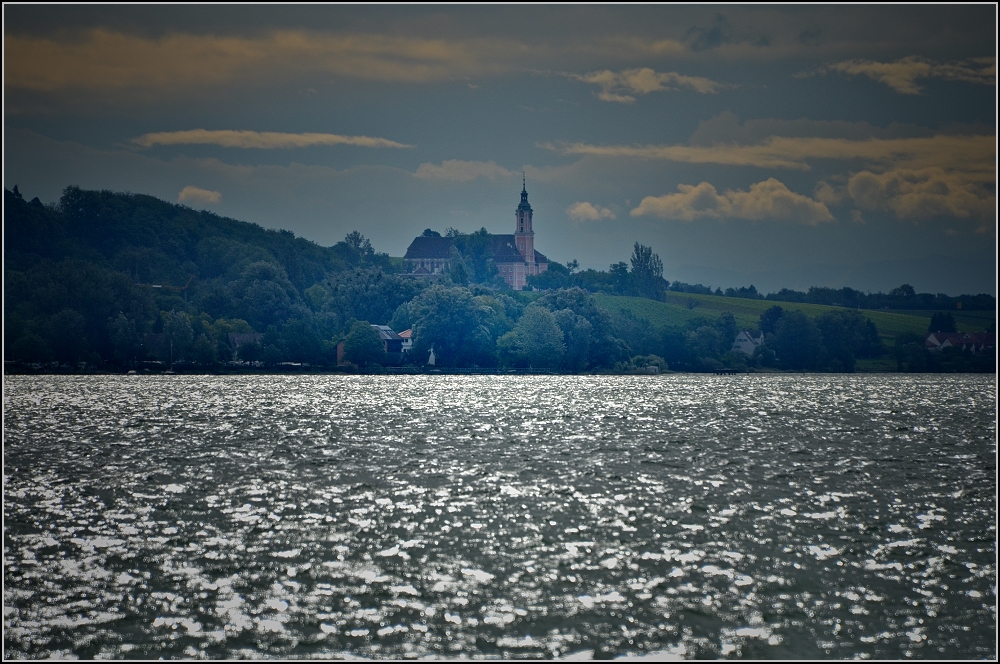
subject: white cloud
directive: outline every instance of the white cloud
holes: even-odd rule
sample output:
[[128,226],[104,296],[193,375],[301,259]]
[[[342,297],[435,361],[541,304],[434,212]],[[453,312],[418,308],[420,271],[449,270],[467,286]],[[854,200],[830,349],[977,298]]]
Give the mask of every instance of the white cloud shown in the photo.
[[840,188],[836,188],[825,181],[819,181],[814,189],[814,195],[815,199],[827,205],[838,205],[845,197],[845,192]]
[[[915,95],[921,93],[921,88],[917,83],[917,79],[940,78],[984,85],[996,85],[996,59],[992,57],[983,57],[945,63],[938,63],[932,60],[918,56],[908,56],[892,62],[881,62],[870,60],[849,60],[836,63],[820,69],[813,73],[824,74],[831,71],[852,75],[863,75],[888,86],[899,93]],[[812,75],[805,73],[797,76],[802,77]]]
[[666,160],[687,163],[698,163],[810,170],[809,161],[822,159],[843,160],[864,160],[887,166],[894,165],[913,167],[935,166],[958,169],[995,180],[995,137],[982,135],[936,135],[931,137],[853,140],[834,138],[773,136],[756,145],[720,144],[706,146],[680,145],[621,145],[601,146],[582,143],[554,144],[541,142],[540,147],[567,154]]
[[214,130],[196,129],[181,131],[148,133],[133,139],[132,142],[142,147],[151,147],[155,145],[187,145],[196,144],[240,148],[277,149],[301,148],[318,145],[350,145],[373,148],[408,148],[412,146],[381,138],[320,133],[296,133],[262,132],[239,130]]
[[724,85],[708,78],[687,76],[674,72],[659,73],[650,68],[638,68],[615,72],[608,70],[592,72],[584,75],[570,75],[571,77],[584,82],[596,85],[601,88],[598,98],[604,101],[624,103],[633,103],[636,99],[635,95],[643,95],[659,91],[675,91],[681,88],[687,88],[703,94],[715,94]]
[[576,221],[597,221],[603,219],[615,219],[616,215],[613,211],[607,208],[593,205],[589,202],[576,202],[568,207],[566,211],[570,218]]
[[772,177],[765,181],[753,184],[748,191],[728,190],[720,195],[714,186],[707,182],[703,182],[696,186],[683,184],[678,185],[679,193],[655,197],[645,197],[637,207],[630,212],[631,216],[651,215],[666,219],[689,221],[700,219],[735,219],[784,221],[812,225],[835,220],[829,210],[823,203],[791,191],[781,182]]
[[866,170],[853,175],[848,182],[848,192],[859,209],[891,211],[901,220],[920,220],[940,216],[952,216],[986,221],[996,219],[996,195],[986,188],[936,167],[919,169],[896,169],[878,174]]
[[[658,159],[686,163],[810,170],[816,161],[854,161],[849,186],[834,186],[822,180],[816,185],[813,199],[787,191],[772,190],[768,200],[779,206],[765,214],[770,218],[781,218],[785,211],[807,224],[833,219],[826,205],[838,205],[849,196],[860,209],[890,211],[900,219],[921,219],[948,215],[988,221],[995,218],[996,136],[982,135],[941,134],[929,136],[854,139],[800,136],[772,136],[760,142],[748,144],[730,143],[706,145],[637,145],[540,144],[544,147],[564,154],[645,160]],[[682,185],[680,193],[644,199],[632,213],[688,220],[710,217],[760,218],[753,215],[750,207],[739,207],[732,191],[720,196],[709,183]],[[750,189],[763,195],[762,182]],[[767,181],[785,187],[773,179]]]
[[[882,128],[865,121],[815,120],[804,118],[791,120],[775,118],[752,118],[741,121],[737,115],[729,111],[724,111],[715,116],[700,122],[688,141],[692,145],[739,144],[743,145],[760,143],[771,137],[834,138],[853,140],[909,138],[934,136],[935,132],[928,128],[912,124],[893,122]],[[984,125],[979,133],[985,133],[990,130]],[[975,131],[951,132],[952,133],[976,133]]]
[[522,44],[496,39],[463,41],[375,34],[339,34],[302,30],[282,30],[254,37],[231,35],[174,33],[156,39],[95,28],[71,40],[19,35],[5,36],[6,84],[15,88],[48,91],[66,88],[105,90],[130,88],[174,88],[195,85],[213,85],[239,78],[257,81],[283,79],[302,74],[325,74],[372,80],[403,82],[424,82],[510,70],[512,54],[530,58],[534,49]]
[[513,178],[515,173],[504,168],[491,161],[487,162],[454,160],[444,160],[440,166],[429,163],[424,163],[419,166],[414,174],[418,178],[430,180],[442,180],[458,182],[465,182],[481,178],[492,180]]
[[203,189],[189,185],[184,187],[179,194],[177,198],[177,203],[215,204],[219,203],[222,197],[220,192]]

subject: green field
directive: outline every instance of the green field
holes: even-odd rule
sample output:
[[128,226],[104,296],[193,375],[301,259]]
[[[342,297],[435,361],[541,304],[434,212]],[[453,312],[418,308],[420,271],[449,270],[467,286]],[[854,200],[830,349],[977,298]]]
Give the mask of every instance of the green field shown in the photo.
[[[813,318],[827,311],[844,309],[834,306],[749,299],[675,292],[667,292],[666,303],[639,297],[610,295],[601,293],[594,293],[595,301],[613,315],[620,315],[623,310],[637,319],[645,319],[655,326],[686,327],[695,321],[714,322],[720,313],[731,312],[741,328],[752,329],[758,327],[760,314],[776,304],[786,310],[798,310]],[[934,310],[863,310],[859,312],[872,320],[884,342],[891,345],[897,335],[904,333],[926,335]],[[996,311],[947,311],[955,317],[957,329],[962,332],[996,330]],[[540,292],[521,292],[516,295],[526,304],[545,294]]]
[[[777,304],[786,310],[798,310],[813,318],[827,311],[844,309],[832,306],[734,298],[723,296],[668,292],[666,302],[659,302],[643,298],[595,294],[598,303],[613,314],[626,311],[637,318],[642,318],[657,326],[668,325],[683,327],[696,320],[714,321],[722,312],[731,312],[741,328],[757,328],[760,313]],[[860,310],[863,315],[871,319],[883,340],[890,342],[901,333],[926,334],[933,311],[916,311]],[[966,312],[953,312],[959,331],[982,331],[997,320],[995,312],[970,311]]]
[[[956,322],[958,332],[979,332],[989,330],[995,330],[997,316],[995,311],[969,311],[949,310]],[[925,317],[929,320],[934,313],[938,313],[938,310],[892,310],[891,313],[903,313],[911,315]]]

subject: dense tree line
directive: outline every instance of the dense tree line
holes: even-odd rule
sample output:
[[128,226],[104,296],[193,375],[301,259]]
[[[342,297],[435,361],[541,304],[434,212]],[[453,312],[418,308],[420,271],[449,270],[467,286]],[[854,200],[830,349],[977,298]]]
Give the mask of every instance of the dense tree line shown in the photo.
[[85,190],[69,186],[56,205],[44,206],[37,198],[26,202],[17,190],[4,192],[5,359],[26,362],[86,363],[122,367],[143,360],[180,361],[208,367],[233,358],[229,333],[261,333],[262,341],[242,351],[257,361],[328,364],[335,360],[335,338],[346,332],[356,319],[387,320],[398,306],[418,293],[422,285],[401,277],[388,255],[375,252],[369,241],[355,231],[332,247],[322,247],[285,231],[278,231],[165,202],[149,196]]
[[[944,294],[918,293],[907,283],[886,293],[867,293],[846,287],[838,289],[819,287],[812,287],[806,292],[783,289],[775,293],[771,293],[763,298],[768,300],[842,306],[851,308],[872,309],[933,310],[949,309],[982,310],[996,310],[996,298],[988,294],[949,296]],[[741,298],[745,295],[734,295]]]
[[765,295],[758,292],[753,285],[739,288],[718,289],[714,294],[751,299],[759,299],[772,301],[817,304],[862,309],[939,310],[943,309],[988,310],[996,310],[996,297],[986,294],[950,296],[944,294],[918,293],[907,283],[886,293],[867,293],[847,287],[836,289],[824,287],[812,287],[806,292],[787,289]]
[[574,260],[565,266],[555,261],[549,262],[547,271],[535,276],[529,276],[527,281],[530,286],[540,289],[579,288],[591,292],[600,292],[621,295],[641,296],[656,300],[663,300],[663,296],[671,284],[663,278],[663,264],[658,255],[654,253],[651,248],[636,242],[629,263],[623,262],[612,264],[607,272],[590,269],[578,271],[578,263]]
[[794,370],[826,370],[853,372],[857,359],[878,357],[886,352],[873,322],[855,310],[836,310],[827,312],[813,319],[798,311],[785,311],[779,306],[773,306],[760,315],[759,330],[764,333],[764,344],[755,350],[754,359],[760,366],[774,366]]
[[[667,290],[695,292],[704,287],[665,281],[661,259],[649,248],[636,242],[630,263],[620,262],[604,273],[556,263],[531,283],[550,287],[543,293],[512,293],[497,275],[486,229],[467,235],[448,230],[454,241],[453,269],[440,280],[417,279],[401,274],[399,265],[355,231],[332,247],[322,247],[285,231],[274,231],[144,196],[68,188],[55,206],[26,200],[15,190],[4,193],[5,359],[23,363],[86,364],[118,371],[152,361],[210,371],[233,359],[268,365],[291,362],[332,367],[337,363],[337,343],[343,339],[345,358],[359,366],[426,362],[433,348],[438,366],[535,368],[568,371],[643,371],[650,366],[686,371],[757,367],[796,370],[854,371],[856,360],[885,353],[873,323],[856,310],[838,310],[813,318],[774,306],[758,322],[765,341],[751,357],[731,349],[739,330],[732,314],[696,319],[684,325],[655,326],[624,311],[612,314],[596,304],[594,290],[660,299]],[[413,352],[405,359],[387,354],[371,323],[412,330]],[[916,355],[905,345],[896,350],[902,367],[936,366],[944,370],[958,365]],[[954,319],[939,317],[931,325],[953,330]]]
[[[747,369],[752,367],[805,370],[855,371],[856,359],[877,357],[886,352],[871,321],[855,310],[832,311],[812,319],[799,312],[774,307],[762,314],[759,324],[765,341],[750,357],[731,348],[739,330],[733,314],[724,312],[715,319],[696,319],[684,326],[656,326],[623,312],[615,317],[597,304],[592,294],[580,288],[550,290],[527,304],[516,296],[483,289],[438,284],[430,287],[395,311],[392,324],[412,328],[414,345],[412,361],[422,365],[433,348],[438,366],[516,367],[557,369],[570,372],[612,370],[620,371],[641,370],[653,364],[661,370],[708,371],[726,368]],[[358,354],[348,357],[360,364],[371,362],[373,356],[359,344]],[[358,336],[369,336],[363,328],[356,329]]]
[[576,260],[565,266],[552,260],[545,273],[528,278],[528,284],[541,289],[577,287],[588,291],[611,294],[640,296],[662,301],[666,292],[681,292],[784,302],[817,304],[858,309],[944,310],[996,310],[996,298],[988,294],[949,296],[944,294],[916,293],[912,286],[905,284],[886,293],[867,293],[847,287],[836,289],[824,287],[811,287],[806,292],[787,289],[767,294],[760,293],[754,286],[722,289],[677,281],[669,282],[662,278],[662,263],[649,247],[636,243],[630,266],[623,262],[612,264],[606,272],[593,270],[577,271]]

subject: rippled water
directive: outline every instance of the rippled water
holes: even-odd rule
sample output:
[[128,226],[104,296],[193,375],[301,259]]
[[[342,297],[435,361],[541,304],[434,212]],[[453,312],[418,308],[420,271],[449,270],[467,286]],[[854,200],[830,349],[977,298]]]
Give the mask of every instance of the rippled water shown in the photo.
[[4,382],[4,653],[6,657],[533,657],[607,658],[616,656],[803,658],[996,658],[996,385],[995,376],[773,376],[525,377],[5,377]]

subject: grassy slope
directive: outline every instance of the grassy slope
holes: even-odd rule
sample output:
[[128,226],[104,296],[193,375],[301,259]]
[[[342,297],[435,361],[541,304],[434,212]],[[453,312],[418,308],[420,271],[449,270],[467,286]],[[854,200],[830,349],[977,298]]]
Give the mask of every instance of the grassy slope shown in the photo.
[[[684,293],[667,293],[667,302],[658,302],[643,298],[595,294],[600,305],[614,314],[624,309],[636,317],[645,319],[655,325],[684,326],[694,319],[714,320],[721,312],[731,312],[741,328],[755,328],[763,311],[777,304],[786,310],[800,310],[810,317],[841,308],[823,305],[791,303]],[[888,311],[860,310],[875,323],[883,340],[890,342],[900,333],[927,333],[932,311]],[[988,325],[996,320],[995,312],[952,312],[961,331],[983,330]]]
[[[987,330],[992,325],[994,330],[997,319],[996,311],[963,311],[951,310],[947,312],[952,314],[956,322],[956,326],[959,332],[974,332]],[[929,320],[936,310],[911,310],[907,311],[899,310],[893,310],[892,313],[905,313],[911,315],[926,317]]]

